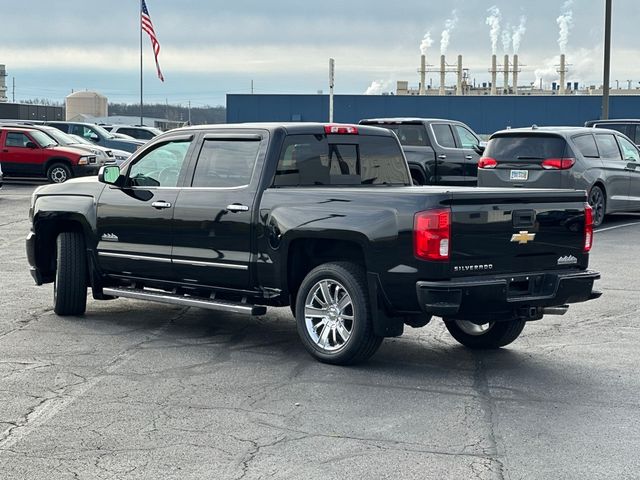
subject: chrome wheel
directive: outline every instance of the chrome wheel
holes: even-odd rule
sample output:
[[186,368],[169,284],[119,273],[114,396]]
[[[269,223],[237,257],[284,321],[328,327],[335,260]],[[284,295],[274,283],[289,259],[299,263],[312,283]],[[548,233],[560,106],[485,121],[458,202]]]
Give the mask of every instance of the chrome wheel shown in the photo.
[[461,320],[455,320],[455,324],[459,327],[460,330],[468,335],[475,336],[480,336],[485,334],[491,330],[495,324],[495,322],[491,322],[479,325],[469,321]]
[[589,195],[589,203],[593,210],[593,223],[596,227],[601,225],[603,221],[605,214],[605,207],[606,201],[605,196],[601,188],[597,186],[594,186],[591,191]]
[[306,298],[304,310],[306,330],[313,342],[322,349],[328,352],[334,352],[344,347],[352,335],[354,323],[354,309],[351,296],[342,284],[332,279],[324,279],[316,283],[310,290]]

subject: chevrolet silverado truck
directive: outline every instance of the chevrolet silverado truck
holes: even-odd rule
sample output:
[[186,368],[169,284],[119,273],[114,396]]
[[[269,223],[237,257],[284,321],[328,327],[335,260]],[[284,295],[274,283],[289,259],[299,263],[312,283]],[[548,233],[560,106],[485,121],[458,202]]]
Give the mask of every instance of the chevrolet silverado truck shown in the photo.
[[31,230],[26,241],[28,259],[36,284],[53,283],[53,310],[59,315],[84,315],[89,287],[97,301],[122,297],[261,316],[269,306],[291,306],[303,346],[319,361],[346,365],[367,359],[378,349],[384,337],[401,336],[405,325],[422,327],[437,315],[457,341],[471,348],[497,348],[515,341],[528,321],[566,312],[569,304],[594,299],[601,294],[592,288],[599,274],[587,268],[593,236],[592,214],[583,191],[414,186],[397,137],[389,130],[372,126],[304,123],[270,124],[260,123],[183,128],[161,134],[138,151],[122,166],[104,166],[97,177],[40,187],[33,194],[30,207]]

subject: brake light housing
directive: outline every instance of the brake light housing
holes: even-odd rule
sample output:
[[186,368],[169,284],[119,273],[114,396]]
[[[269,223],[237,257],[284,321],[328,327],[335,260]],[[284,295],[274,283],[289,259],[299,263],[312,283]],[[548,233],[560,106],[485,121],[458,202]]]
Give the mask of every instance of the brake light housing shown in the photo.
[[584,243],[583,252],[587,253],[591,250],[593,243],[593,236],[594,232],[593,225],[593,210],[591,206],[587,203],[585,203],[585,215],[584,238]]
[[483,169],[488,169],[495,168],[498,164],[497,160],[493,158],[489,157],[481,157],[478,162],[478,168]]
[[423,211],[416,213],[414,217],[414,254],[416,258],[424,260],[435,261],[449,261],[451,248],[451,210],[448,208]]
[[325,125],[324,128],[325,134],[358,135],[358,127],[351,125],[340,125],[333,124],[329,125]]
[[545,159],[542,163],[542,168],[549,170],[566,170],[572,168],[576,162],[575,158],[562,157],[564,158],[551,158]]

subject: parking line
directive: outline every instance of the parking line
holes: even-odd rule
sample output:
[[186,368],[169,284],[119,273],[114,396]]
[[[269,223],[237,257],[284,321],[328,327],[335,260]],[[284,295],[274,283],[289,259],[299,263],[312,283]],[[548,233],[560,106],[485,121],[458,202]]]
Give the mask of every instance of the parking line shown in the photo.
[[598,229],[595,231],[596,233],[603,232],[620,228],[638,225],[640,225],[640,222],[636,222],[632,223],[614,226],[601,229]]

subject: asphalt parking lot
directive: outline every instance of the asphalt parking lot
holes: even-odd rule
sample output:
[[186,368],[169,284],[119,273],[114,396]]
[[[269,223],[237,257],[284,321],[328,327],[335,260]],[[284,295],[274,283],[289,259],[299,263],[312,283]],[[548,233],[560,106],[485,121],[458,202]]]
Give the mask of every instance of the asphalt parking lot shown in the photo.
[[457,344],[437,319],[422,329],[407,329],[403,337],[388,340],[367,364],[348,368],[323,365],[308,356],[299,342],[289,309],[273,309],[264,317],[254,318],[120,299],[107,302],[90,301],[85,317],[59,318],[51,312],[52,286],[35,287],[28,270],[23,242],[29,227],[27,213],[32,184],[5,184],[0,196],[0,479],[262,479],[439,479],[638,478],[640,441],[640,328],[640,215],[618,215],[609,219],[597,233],[590,265],[604,276],[597,286],[605,293],[599,300],[572,306],[568,314],[528,324],[522,336],[508,348],[493,352],[470,352]]

